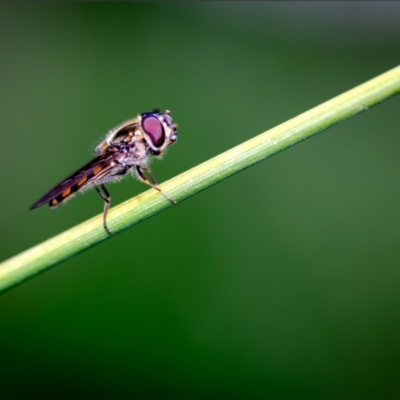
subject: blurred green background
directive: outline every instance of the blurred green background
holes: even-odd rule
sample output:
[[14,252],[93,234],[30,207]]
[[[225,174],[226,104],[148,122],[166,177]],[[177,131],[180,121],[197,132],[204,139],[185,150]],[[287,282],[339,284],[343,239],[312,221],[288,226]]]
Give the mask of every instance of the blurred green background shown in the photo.
[[[197,195],[0,296],[0,398],[400,398],[400,251],[400,185],[400,99],[399,95]],[[159,183],[400,64],[400,3],[371,2],[159,3],[0,3],[0,8],[0,124],[1,136],[0,257],[1,261],[102,212],[102,202],[92,190],[52,212],[47,206],[31,212],[27,207],[57,182],[90,160],[92,149],[109,129],[142,111],[169,108],[178,127],[179,139],[163,160],[152,163]],[[148,188],[131,178],[109,188],[115,205]]]

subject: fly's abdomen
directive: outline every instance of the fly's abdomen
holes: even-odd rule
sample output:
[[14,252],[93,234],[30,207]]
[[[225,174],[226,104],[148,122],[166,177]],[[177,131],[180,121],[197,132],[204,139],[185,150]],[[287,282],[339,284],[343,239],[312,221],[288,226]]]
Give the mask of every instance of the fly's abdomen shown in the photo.
[[62,202],[70,198],[80,190],[87,182],[89,177],[85,176],[83,176],[78,180],[71,186],[67,187],[59,194],[53,198],[49,201],[49,206],[52,207],[56,207]]

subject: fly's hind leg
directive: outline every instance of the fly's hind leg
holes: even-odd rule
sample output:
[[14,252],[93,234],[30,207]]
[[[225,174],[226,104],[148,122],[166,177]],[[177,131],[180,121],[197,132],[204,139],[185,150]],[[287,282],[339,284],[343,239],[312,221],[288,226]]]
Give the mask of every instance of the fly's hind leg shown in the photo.
[[100,184],[101,187],[103,191],[102,193],[98,187],[99,186],[94,185],[95,188],[100,197],[104,200],[103,222],[103,224],[104,228],[109,235],[113,233],[112,232],[107,226],[106,220],[108,209],[109,211],[110,205],[110,200],[111,202],[110,194],[106,188],[104,184]]
[[[137,175],[142,182],[150,186],[161,193],[166,199],[170,201],[173,205],[177,204],[177,202],[171,198],[159,188],[154,176],[150,168],[148,167],[144,167],[136,166]],[[144,170],[148,173],[150,180],[144,175]]]

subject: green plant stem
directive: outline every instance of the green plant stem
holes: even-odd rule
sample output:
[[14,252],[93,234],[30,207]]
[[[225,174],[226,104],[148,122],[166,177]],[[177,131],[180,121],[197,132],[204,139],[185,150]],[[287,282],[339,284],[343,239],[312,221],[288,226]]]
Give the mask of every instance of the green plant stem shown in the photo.
[[[233,148],[171,179],[160,186],[169,195],[179,202],[266,158],[279,152],[311,136],[392,96],[400,91],[400,66],[399,66],[316,107]],[[0,264],[0,293],[110,237],[103,229],[101,214],[56,236]],[[111,209],[108,215],[108,225],[113,230],[114,235],[171,206],[169,202],[155,190],[151,189]]]

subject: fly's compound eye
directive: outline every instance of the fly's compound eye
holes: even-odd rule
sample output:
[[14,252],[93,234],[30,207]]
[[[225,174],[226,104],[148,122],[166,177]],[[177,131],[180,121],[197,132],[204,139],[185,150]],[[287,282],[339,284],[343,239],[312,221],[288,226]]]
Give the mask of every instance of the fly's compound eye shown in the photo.
[[164,128],[161,122],[155,115],[150,114],[142,117],[142,127],[145,134],[149,142],[149,145],[155,150],[160,148],[164,145],[165,141],[165,133]]

